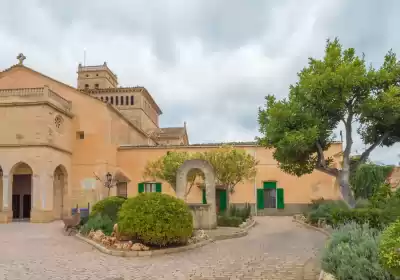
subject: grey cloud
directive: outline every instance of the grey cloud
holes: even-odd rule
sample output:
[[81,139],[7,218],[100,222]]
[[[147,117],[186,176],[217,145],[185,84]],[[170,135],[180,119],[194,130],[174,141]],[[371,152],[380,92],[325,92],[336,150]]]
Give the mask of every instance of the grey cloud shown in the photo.
[[[70,1],[36,0],[5,0],[0,11],[0,38],[2,45],[0,67],[5,68],[14,63],[18,52],[23,51],[28,58],[26,63],[35,69],[75,86],[77,62],[82,61],[84,47],[88,49],[87,58],[88,64],[97,64],[107,61],[112,69],[118,74],[121,85],[142,85],[148,89],[162,108],[161,125],[166,126],[178,126],[187,120],[191,142],[206,142],[236,140],[253,140],[257,132],[257,107],[264,103],[264,95],[274,94],[281,98],[287,96],[289,85],[297,80],[296,73],[306,65],[308,56],[319,57],[323,54],[326,39],[338,36],[346,47],[355,47],[359,53],[365,52],[367,60],[379,65],[388,48],[400,53],[400,38],[397,34],[400,21],[397,12],[400,8],[400,3],[395,0],[382,1],[308,0],[267,1],[263,0],[242,1],[238,0],[208,1],[204,0],[138,1],[129,0],[107,1],[98,0]],[[379,149],[373,154],[374,158],[391,163],[396,162],[400,149],[398,145],[391,149]],[[364,148],[357,138],[353,152]]]

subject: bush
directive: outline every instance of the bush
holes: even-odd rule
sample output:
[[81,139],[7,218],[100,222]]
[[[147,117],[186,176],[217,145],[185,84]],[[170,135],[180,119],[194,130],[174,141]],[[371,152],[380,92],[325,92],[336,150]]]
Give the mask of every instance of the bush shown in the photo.
[[219,215],[217,218],[217,225],[223,227],[239,227],[239,226],[243,221],[244,220],[240,217],[227,215]]
[[[241,219],[242,221],[243,222],[251,216],[251,208],[250,204],[246,203],[246,204],[243,208],[239,208],[234,205],[230,205],[227,215],[233,217],[237,217]],[[222,215],[220,216],[225,216],[226,213],[222,213]]]
[[392,196],[385,201],[382,206],[382,210],[383,210],[389,222],[394,222],[400,218],[400,206],[399,208],[400,202],[400,197],[395,191]]
[[313,224],[314,225],[318,224],[318,220],[321,219],[325,219],[327,223],[328,224],[332,224],[332,216],[335,211],[342,209],[348,209],[348,208],[347,204],[343,201],[339,200],[338,201],[332,200],[328,200],[321,199],[317,200],[314,200],[310,206],[310,210],[306,216],[309,223]]
[[164,246],[172,244],[182,244],[186,243],[193,233],[193,219],[190,210],[184,201],[166,194],[156,193],[142,193],[135,197],[127,199],[122,206],[118,215],[118,227],[121,234],[127,236],[131,237],[149,245]]
[[122,205],[126,200],[126,198],[111,196],[99,201],[95,204],[94,205],[90,214],[91,217],[95,216],[98,214],[102,215],[106,215],[115,223],[117,220],[118,211],[119,211]]
[[371,204],[369,200],[368,199],[364,199],[360,198],[362,199],[357,199],[356,201],[355,208],[367,208],[371,206]]
[[344,224],[353,222],[360,225],[367,224],[372,228],[378,229],[382,229],[390,223],[389,217],[386,214],[382,209],[370,208],[358,208],[354,209],[342,209],[334,211],[332,215],[331,225],[334,229]]
[[384,230],[382,234],[379,246],[379,257],[381,264],[395,275],[400,276],[400,219],[394,223]]
[[86,235],[92,230],[96,231],[97,230],[101,230],[104,234],[110,236],[113,231],[114,222],[106,215],[97,214],[97,215],[89,217],[88,221],[80,228],[80,232],[85,235]]
[[370,200],[372,207],[379,208],[384,208],[387,201],[391,198],[393,194],[390,184],[385,183],[378,188],[374,194],[370,199]]
[[378,257],[379,231],[370,227],[366,224],[362,225],[351,223],[340,227],[332,233],[331,238],[323,252],[322,259],[321,268],[325,271],[335,276],[337,280],[395,280],[394,276],[388,272],[379,264]]

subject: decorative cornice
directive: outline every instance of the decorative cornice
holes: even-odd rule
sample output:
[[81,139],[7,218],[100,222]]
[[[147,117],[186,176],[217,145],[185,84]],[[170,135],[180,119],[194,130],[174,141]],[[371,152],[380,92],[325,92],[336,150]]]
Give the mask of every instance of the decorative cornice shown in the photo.
[[40,143],[36,144],[32,143],[33,144],[0,144],[0,148],[50,148],[67,154],[72,155],[72,151],[67,150],[63,148],[59,147],[55,145],[44,143]]
[[35,106],[39,106],[46,105],[63,114],[69,118],[73,119],[72,118],[75,116],[72,113],[62,109],[52,103],[48,101],[35,101],[31,102],[16,102],[4,103],[0,103],[0,107],[8,107]]
[[220,147],[224,145],[232,146],[245,147],[261,147],[255,142],[228,142],[222,143],[208,143],[200,144],[178,145],[162,144],[156,145],[119,145],[118,150],[140,149],[143,148],[159,149],[163,149],[188,148],[192,148],[213,147]]

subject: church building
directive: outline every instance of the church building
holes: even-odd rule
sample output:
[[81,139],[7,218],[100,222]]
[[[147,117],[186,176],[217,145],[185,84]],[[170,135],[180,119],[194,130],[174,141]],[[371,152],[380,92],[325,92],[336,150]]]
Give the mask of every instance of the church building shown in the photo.
[[[56,80],[24,65],[25,56],[21,54],[17,57],[18,63],[0,72],[0,183],[0,223],[24,220],[35,222],[49,222],[70,214],[74,207],[86,208],[107,195],[134,196],[141,192],[162,192],[175,196],[175,192],[167,182],[155,182],[143,177],[143,172],[147,162],[155,160],[169,151],[199,152],[220,147],[221,143],[201,144],[190,144],[186,123],[171,127],[160,127],[159,120],[162,110],[145,87],[120,87],[117,75],[105,64],[94,66],[78,65],[77,84],[72,86]],[[252,142],[231,143],[238,149],[244,149],[255,157],[258,162],[256,179],[238,185],[234,193],[229,194],[223,189],[217,189],[217,209],[225,209],[228,195],[230,203],[240,206],[250,202],[256,215],[283,214],[299,213],[313,199],[323,197],[327,199],[339,198],[336,179],[319,171],[300,177],[291,176],[281,171],[272,156],[272,151],[258,146]],[[326,155],[333,157],[336,165],[341,161],[342,143],[333,143]],[[202,189],[195,187],[189,194],[188,202],[205,203]],[[112,183],[112,188],[106,188]]]

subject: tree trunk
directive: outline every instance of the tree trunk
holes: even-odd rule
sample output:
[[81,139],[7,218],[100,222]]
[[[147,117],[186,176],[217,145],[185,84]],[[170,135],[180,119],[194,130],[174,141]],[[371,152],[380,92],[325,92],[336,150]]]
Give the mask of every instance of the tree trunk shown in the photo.
[[350,174],[348,171],[342,170],[339,173],[339,179],[338,177],[340,187],[340,191],[342,195],[344,201],[352,208],[356,207],[355,206],[355,199],[351,189],[350,182],[349,183]]

